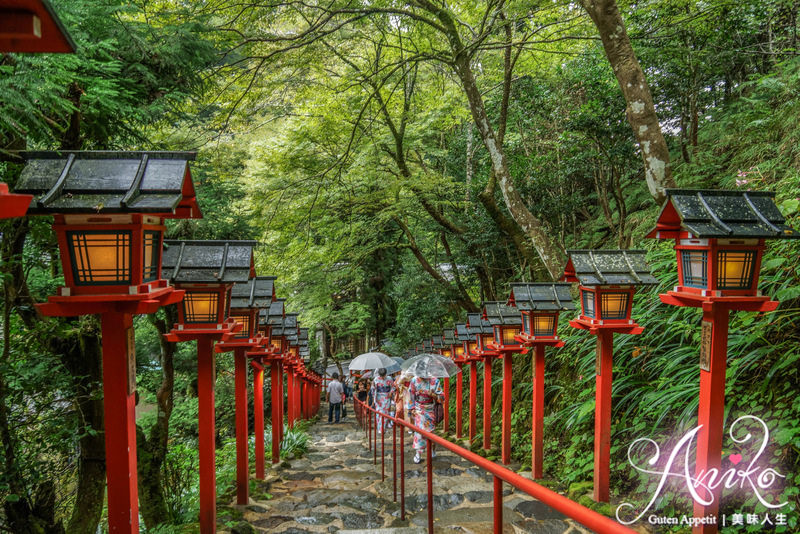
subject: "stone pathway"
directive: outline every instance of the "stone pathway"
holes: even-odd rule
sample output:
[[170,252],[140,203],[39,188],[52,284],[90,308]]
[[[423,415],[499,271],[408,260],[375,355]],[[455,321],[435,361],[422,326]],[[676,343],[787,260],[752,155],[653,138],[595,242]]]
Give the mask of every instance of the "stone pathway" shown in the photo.
[[[258,484],[262,492],[255,491],[249,506],[236,507],[244,519],[231,528],[220,527],[219,531],[235,534],[269,533],[292,534],[340,532],[344,534],[360,532],[407,534],[427,532],[427,496],[425,463],[413,464],[410,435],[406,435],[406,521],[400,519],[399,493],[400,487],[398,479],[398,503],[393,502],[392,459],[392,430],[386,433],[386,478],[381,482],[380,439],[378,443],[378,463],[373,465],[373,453],[368,450],[363,431],[359,430],[352,414],[341,423],[332,425],[322,421],[312,427],[309,452],[302,458],[285,462],[271,469],[265,481]],[[436,532],[458,532],[480,534],[492,532],[492,481],[488,474],[452,453],[441,451],[433,461],[435,525]],[[589,533],[585,529],[537,500],[504,485],[504,533]],[[271,499],[259,501],[258,494],[271,494]]]

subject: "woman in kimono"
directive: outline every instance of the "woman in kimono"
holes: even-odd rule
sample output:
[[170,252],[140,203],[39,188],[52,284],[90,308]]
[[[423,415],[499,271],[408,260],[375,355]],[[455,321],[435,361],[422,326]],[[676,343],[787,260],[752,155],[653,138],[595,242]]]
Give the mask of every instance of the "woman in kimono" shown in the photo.
[[[375,409],[380,413],[391,416],[392,412],[395,389],[394,381],[389,377],[387,377],[387,370],[381,367],[378,371],[378,377],[373,380],[372,389]],[[376,427],[378,433],[384,433],[384,418],[378,417]],[[391,421],[388,421],[388,427],[391,427]]]
[[395,400],[395,416],[402,419],[410,424],[414,424],[414,422],[410,412],[412,408],[410,395],[408,391],[409,384],[412,377],[401,374],[396,383],[397,387],[394,402]]
[[[443,402],[444,395],[440,380],[436,378],[427,378],[415,377],[410,381],[409,390],[415,426],[432,433],[435,427],[435,418],[434,407],[437,402]],[[420,433],[414,433],[413,447],[416,451],[414,458],[415,463],[421,463],[421,452],[425,450],[426,440]],[[435,456],[434,444],[432,442],[432,457]]]

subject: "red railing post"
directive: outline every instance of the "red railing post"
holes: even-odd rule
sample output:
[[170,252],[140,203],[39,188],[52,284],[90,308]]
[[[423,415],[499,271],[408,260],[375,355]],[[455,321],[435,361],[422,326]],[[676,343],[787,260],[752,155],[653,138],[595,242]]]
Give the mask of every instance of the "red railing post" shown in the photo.
[[445,377],[443,382],[444,382],[444,414],[443,425],[445,435],[449,432],[449,417],[450,413],[449,409],[450,407],[449,403],[450,395],[450,382],[449,378]]
[[397,479],[396,456],[396,447],[397,425],[393,423],[393,447],[392,451],[393,471],[393,501],[396,502],[397,500]]
[[405,458],[404,454],[405,444],[405,435],[404,431],[401,431],[400,442],[400,482],[401,504],[401,520],[405,521]]
[[385,431],[386,419],[380,414],[381,426],[381,480],[384,481],[385,479]]
[[371,452],[372,448],[372,420],[371,413],[368,417],[368,433],[367,431],[368,437],[368,448]]
[[377,412],[372,411],[371,415],[371,419],[375,420],[374,421],[373,444],[373,454],[374,460],[373,464],[377,466],[377,435],[378,431],[377,426],[378,421],[377,420]]
[[508,465],[510,461],[511,435],[511,412],[512,390],[512,353],[508,352],[503,352],[503,372],[502,395],[502,409],[501,432],[502,436],[501,449],[501,459],[503,464]]
[[491,420],[492,398],[491,390],[492,374],[492,360],[493,356],[486,356],[484,359],[484,386],[483,429],[483,448],[487,450],[491,449]]
[[432,449],[433,445],[429,439],[426,444],[426,460],[427,482],[427,497],[428,519],[428,530],[429,534],[434,534],[434,517],[433,494],[433,483],[432,476],[433,478],[432,463]]
[[502,534],[503,530],[503,498],[502,481],[499,477],[495,476],[493,478],[493,532],[496,534]]

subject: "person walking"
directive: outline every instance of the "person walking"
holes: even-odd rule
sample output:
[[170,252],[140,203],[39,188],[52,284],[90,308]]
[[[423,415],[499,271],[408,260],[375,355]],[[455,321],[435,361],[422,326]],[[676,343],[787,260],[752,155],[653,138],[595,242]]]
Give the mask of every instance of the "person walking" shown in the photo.
[[[443,402],[444,395],[440,380],[436,378],[427,378],[415,377],[410,381],[409,392],[411,399],[411,406],[414,419],[414,425],[424,430],[431,432],[435,429],[435,406],[437,402]],[[421,462],[421,454],[425,449],[427,440],[419,433],[414,432],[413,447],[416,451],[413,461],[417,464]],[[434,446],[431,442],[432,452],[432,457],[435,456]]]
[[[391,415],[395,389],[395,384],[391,377],[387,377],[387,370],[381,367],[378,371],[378,377],[373,380],[372,389],[373,392],[374,406],[377,412],[387,415]],[[378,433],[384,433],[384,419],[381,417],[377,417],[377,421],[376,428]],[[391,420],[388,425],[391,426]]]
[[[368,399],[368,390],[367,383],[366,379],[358,379],[357,385],[356,398],[362,403],[366,403]],[[359,411],[356,413],[359,417],[359,422],[363,421],[363,414],[364,410],[363,406],[359,406]]]
[[338,373],[333,373],[331,382],[328,384],[327,393],[327,400],[329,404],[329,415],[328,422],[330,423],[334,422],[334,413],[335,415],[335,423],[339,424],[340,420],[341,408],[344,397],[344,392],[343,387],[339,379]]

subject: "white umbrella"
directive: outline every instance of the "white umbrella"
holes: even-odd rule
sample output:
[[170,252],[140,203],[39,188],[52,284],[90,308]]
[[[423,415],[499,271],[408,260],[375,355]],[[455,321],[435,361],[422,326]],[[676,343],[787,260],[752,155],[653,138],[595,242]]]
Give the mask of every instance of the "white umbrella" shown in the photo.
[[349,371],[363,372],[364,371],[374,371],[381,368],[385,368],[389,374],[399,371],[400,367],[393,359],[384,353],[376,352],[369,352],[360,355],[353,359],[349,365]]
[[401,367],[403,374],[407,374],[424,378],[447,378],[461,372],[460,368],[450,359],[437,354],[423,353],[404,361]]

